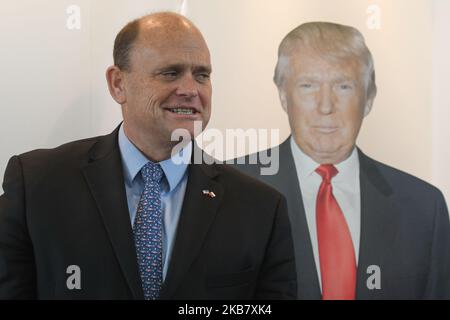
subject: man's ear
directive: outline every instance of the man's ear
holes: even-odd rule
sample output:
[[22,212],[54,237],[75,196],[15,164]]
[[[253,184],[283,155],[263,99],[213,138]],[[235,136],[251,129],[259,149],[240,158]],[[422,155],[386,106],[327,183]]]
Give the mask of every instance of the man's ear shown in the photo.
[[283,110],[287,113],[287,101],[286,94],[284,90],[278,87],[279,97]]
[[123,72],[116,66],[110,66],[106,71],[106,79],[108,84],[108,88],[111,95],[115,101],[119,104],[123,105],[126,101],[126,94],[124,76]]
[[374,98],[368,98],[364,106],[364,117],[366,117],[370,112],[372,108],[373,104]]

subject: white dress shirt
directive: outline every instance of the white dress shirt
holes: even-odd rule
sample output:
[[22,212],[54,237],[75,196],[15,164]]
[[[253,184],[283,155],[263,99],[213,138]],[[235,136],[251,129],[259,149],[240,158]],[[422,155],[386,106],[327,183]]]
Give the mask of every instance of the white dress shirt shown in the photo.
[[[331,181],[333,194],[343,213],[350,231],[356,258],[356,263],[358,263],[358,258],[360,235],[361,207],[360,195],[359,162],[358,153],[355,147],[350,156],[346,160],[334,166],[338,169],[338,173]],[[291,136],[291,148],[299,181],[310,237],[312,245],[316,268],[317,269],[320,288],[322,288],[321,280],[316,221],[316,200],[320,185],[322,182],[322,177],[315,171],[320,165],[304,153],[297,145]]]

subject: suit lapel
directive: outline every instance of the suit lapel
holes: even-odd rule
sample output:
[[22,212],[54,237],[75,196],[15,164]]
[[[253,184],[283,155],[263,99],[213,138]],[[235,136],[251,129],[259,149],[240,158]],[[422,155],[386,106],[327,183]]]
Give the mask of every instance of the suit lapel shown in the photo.
[[[167,276],[163,285],[160,296],[163,299],[168,299],[174,296],[178,287],[188,274],[191,265],[199,253],[207,235],[207,233],[216,215],[218,208],[223,196],[223,187],[214,179],[218,174],[214,165],[200,164],[190,164],[188,170],[188,180],[179,222],[177,229],[176,237],[168,269]],[[216,197],[211,197],[203,194],[203,190],[208,190],[214,193]],[[195,144],[193,155],[200,150]]]
[[310,300],[315,299],[321,299],[321,294],[311,241],[304,208],[301,191],[291,150],[290,143],[290,137],[279,146],[279,153],[280,165],[278,174],[271,176],[261,176],[263,180],[277,188],[286,198],[288,202],[288,211],[290,219],[293,237],[297,268],[298,298]]
[[99,210],[108,235],[117,258],[126,280],[135,299],[143,299],[143,292],[141,287],[132,231],[127,205],[121,158],[117,140],[118,128],[111,134],[100,138],[98,142],[92,148],[90,154],[90,162],[82,169],[85,177]]
[[385,260],[386,255],[385,252],[391,247],[394,242],[398,223],[396,219],[396,209],[391,197],[392,190],[377,168],[376,163],[358,150],[360,162],[360,180],[361,202],[361,232],[358,269],[357,274],[357,299],[382,299],[384,290],[368,289],[367,284],[367,279],[371,275],[367,273],[367,268],[372,265],[380,267],[381,273],[381,289],[385,288],[384,281],[388,264]]

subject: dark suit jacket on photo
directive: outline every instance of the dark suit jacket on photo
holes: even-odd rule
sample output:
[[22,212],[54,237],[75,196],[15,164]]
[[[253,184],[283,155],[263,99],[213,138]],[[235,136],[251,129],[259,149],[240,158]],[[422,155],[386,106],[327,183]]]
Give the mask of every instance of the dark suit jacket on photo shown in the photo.
[[[49,150],[37,150],[11,158],[7,167],[3,183],[4,193],[0,198],[0,298],[81,299],[144,299],[142,291],[128,209],[116,129],[112,134],[74,142]],[[296,277],[294,253],[285,199],[280,193],[256,180],[248,177],[228,166],[222,165],[191,164],[188,168],[188,182],[167,275],[160,294],[161,299],[275,299],[296,298]],[[66,283],[69,275],[67,267],[77,265],[81,270],[80,289],[69,289]],[[209,197],[201,193],[205,188],[215,193],[216,197]]]
[[[358,268],[357,273],[357,299],[450,299],[450,228],[448,211],[442,193],[435,187],[410,175],[373,160],[358,150],[360,165],[361,216],[361,231]],[[276,188],[287,198],[296,258],[298,287],[298,298],[303,299],[321,299],[321,294],[308,227],[295,165],[289,138],[278,147],[279,157],[279,172],[274,175],[260,175],[261,164],[249,164],[249,156],[245,160],[246,165],[235,165],[238,169]],[[380,269],[381,288],[377,289],[366,285],[373,272],[368,266],[377,265]]]

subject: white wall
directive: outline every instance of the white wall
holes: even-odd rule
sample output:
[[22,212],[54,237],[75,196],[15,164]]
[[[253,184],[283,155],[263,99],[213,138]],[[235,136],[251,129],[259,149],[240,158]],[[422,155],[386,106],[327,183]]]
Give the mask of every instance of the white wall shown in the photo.
[[[91,44],[87,18],[85,27],[75,33],[66,29],[66,8],[71,2],[42,0],[43,1],[21,0],[19,1],[1,1],[0,6],[0,57],[1,65],[0,88],[0,115],[1,119],[0,134],[0,170],[3,174],[7,159],[11,156],[34,148],[49,147],[88,134],[91,126],[90,118],[91,110],[90,99],[91,69],[90,52]],[[89,1],[80,1],[80,5],[88,10]]]
[[[228,128],[279,128],[283,139],[289,132],[286,116],[279,105],[276,89],[271,80],[279,42],[286,33],[302,22],[314,20],[328,20],[355,26],[364,34],[375,59],[379,92],[374,108],[363,125],[359,144],[369,155],[441,186],[450,196],[450,171],[443,166],[450,158],[445,146],[450,131],[442,116],[448,115],[447,78],[449,74],[447,58],[449,50],[444,29],[450,30],[446,19],[450,14],[447,0],[313,0],[188,0],[184,2],[186,13],[203,32],[211,50],[213,62],[213,114],[209,127],[224,130]],[[2,72],[0,80],[0,147],[0,177],[10,156],[36,148],[51,147],[72,140],[110,132],[121,119],[120,110],[109,95],[104,78],[105,69],[112,63],[112,45],[116,33],[128,20],[155,10],[180,10],[183,0],[135,0],[131,1],[119,0],[17,0],[0,2],[0,57]],[[81,7],[81,30],[66,29],[67,9],[71,4]],[[381,10],[381,28],[373,30],[368,28],[367,21],[371,16],[366,9],[375,3]]]
[[433,77],[432,87],[433,91],[433,111],[432,118],[433,122],[432,129],[432,145],[433,149],[432,156],[432,182],[443,191],[446,197],[447,201],[450,201],[450,127],[450,43],[450,1],[442,0],[433,2]]

